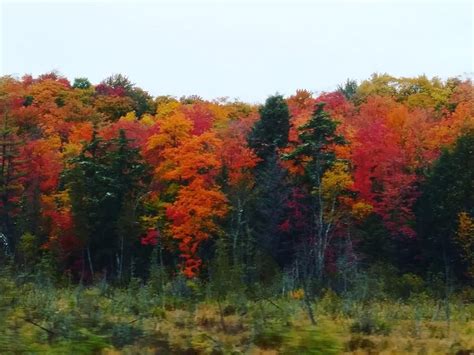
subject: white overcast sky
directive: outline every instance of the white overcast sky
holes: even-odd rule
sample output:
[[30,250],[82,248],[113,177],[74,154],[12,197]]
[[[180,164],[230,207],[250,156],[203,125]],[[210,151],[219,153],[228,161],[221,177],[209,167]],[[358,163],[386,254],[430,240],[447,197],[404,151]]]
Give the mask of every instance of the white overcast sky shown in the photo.
[[0,64],[1,73],[20,77],[27,73],[35,75],[55,70],[69,78],[88,77],[94,84],[114,73],[123,73],[139,86],[155,95],[185,95],[196,94],[208,99],[226,96],[252,102],[262,102],[266,96],[277,92],[287,95],[302,87],[315,92],[331,90],[348,78],[365,79],[375,72],[386,72],[398,76],[412,76],[422,74],[444,78],[459,75],[472,75],[474,58],[473,37],[473,1],[360,1],[327,2],[315,1],[145,1],[57,2],[0,0],[1,21]]

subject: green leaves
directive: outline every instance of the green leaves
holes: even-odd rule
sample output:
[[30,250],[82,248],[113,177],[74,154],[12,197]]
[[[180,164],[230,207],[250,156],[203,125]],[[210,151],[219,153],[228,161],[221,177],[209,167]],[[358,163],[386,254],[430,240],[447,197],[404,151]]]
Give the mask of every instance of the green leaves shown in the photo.
[[266,101],[265,105],[261,107],[259,111],[260,115],[260,120],[256,122],[255,126],[249,136],[249,146],[253,148],[259,158],[264,159],[278,148],[282,148],[286,146],[288,142],[288,136],[290,124],[289,121],[289,112],[287,104],[281,95],[270,96]]
[[70,161],[70,168],[65,171],[63,175],[65,187],[69,192],[76,233],[93,251],[92,262],[96,261],[101,269],[111,267],[110,259],[117,251],[121,255],[119,263],[123,263],[125,243],[124,239],[127,235],[126,245],[130,247],[139,235],[137,210],[140,196],[147,187],[150,177],[150,170],[141,157],[138,149],[130,147],[129,141],[122,129],[117,138],[106,141],[94,134],[92,140],[85,145],[81,153]]

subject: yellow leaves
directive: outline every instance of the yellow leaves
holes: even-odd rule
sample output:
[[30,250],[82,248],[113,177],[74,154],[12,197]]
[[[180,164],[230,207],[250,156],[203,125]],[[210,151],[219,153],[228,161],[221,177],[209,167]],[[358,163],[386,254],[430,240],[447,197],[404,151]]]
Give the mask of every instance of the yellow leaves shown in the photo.
[[456,241],[462,250],[463,256],[464,261],[468,264],[468,271],[471,277],[474,277],[474,219],[466,212],[460,212],[458,215],[458,229],[456,235]]
[[363,202],[357,202],[352,205],[352,214],[355,219],[360,221],[363,220],[369,216],[373,211],[373,206],[367,203]]
[[230,116],[231,109],[227,106],[215,104],[210,104],[209,103],[208,108],[212,113],[214,117],[214,122],[215,126],[220,127],[225,127],[228,123]]
[[46,194],[41,195],[41,199],[42,205],[44,209],[53,210],[69,210],[70,204],[70,196],[68,190],[64,190],[62,191],[58,191],[51,195],[44,195]]
[[147,145],[147,150],[152,150],[156,148],[161,148],[176,147],[183,141],[189,137],[193,127],[193,123],[188,119],[187,119],[183,113],[177,113],[170,116],[160,119],[160,133],[152,135],[149,139]]
[[158,120],[160,120],[168,118],[171,116],[176,115],[181,107],[182,106],[180,102],[174,100],[170,100],[170,101],[158,104],[156,116]]
[[462,242],[464,244],[471,243],[469,244],[474,244],[474,219],[470,217],[468,213],[466,212],[462,212],[458,214],[458,233],[457,231],[458,240]]
[[127,122],[134,122],[137,118],[135,111],[129,111],[128,113],[120,118],[120,121]]
[[148,114],[144,114],[141,119],[140,122],[144,125],[148,127],[149,127],[155,124],[155,119],[152,115]]
[[327,170],[323,176],[321,185],[323,198],[330,199],[336,198],[339,195],[345,190],[351,187],[353,183],[347,164],[343,162],[336,162],[331,169]]
[[152,228],[156,228],[158,221],[160,217],[158,214],[152,216],[150,215],[141,216],[140,218],[141,226],[143,226],[145,230],[146,229]]

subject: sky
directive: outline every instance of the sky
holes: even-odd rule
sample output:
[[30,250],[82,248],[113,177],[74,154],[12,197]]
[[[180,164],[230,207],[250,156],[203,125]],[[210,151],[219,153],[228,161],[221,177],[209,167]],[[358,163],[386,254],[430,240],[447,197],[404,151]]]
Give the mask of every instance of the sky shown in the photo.
[[395,76],[414,76],[424,74],[430,77],[472,76],[474,59],[473,28],[473,1],[330,1],[172,1],[109,1],[57,2],[0,0],[0,74],[20,77],[26,74],[37,75],[55,70],[72,80],[76,77],[86,77],[95,84],[112,74],[121,73],[152,95],[198,95],[207,99],[225,97],[256,103],[277,92],[284,95],[292,95],[298,88],[317,92],[333,90],[347,79],[365,80],[373,73],[388,73]]

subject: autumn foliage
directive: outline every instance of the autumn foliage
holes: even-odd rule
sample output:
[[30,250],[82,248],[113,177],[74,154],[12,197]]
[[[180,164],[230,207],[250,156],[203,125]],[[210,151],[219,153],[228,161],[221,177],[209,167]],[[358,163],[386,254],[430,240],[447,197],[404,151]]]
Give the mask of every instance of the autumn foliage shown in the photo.
[[[30,75],[20,78],[4,77],[0,79],[1,111],[2,117],[0,146],[4,147],[2,171],[1,227],[13,250],[23,233],[34,234],[44,250],[52,253],[63,267],[79,275],[89,267],[94,272],[94,255],[101,260],[102,272],[121,273],[126,267],[115,263],[127,263],[159,246],[188,278],[197,277],[208,265],[209,250],[217,238],[228,238],[231,247],[258,245],[259,237],[251,219],[267,211],[253,211],[267,205],[256,202],[264,189],[265,174],[281,174],[279,189],[281,204],[273,222],[279,242],[276,262],[284,265],[296,253],[298,243],[317,234],[311,220],[322,200],[326,201],[319,228],[324,225],[336,240],[345,238],[350,231],[355,233],[356,244],[364,244],[363,232],[358,234],[365,223],[377,223],[387,239],[416,240],[423,232],[418,229],[416,208],[426,176],[444,149],[450,149],[461,135],[472,134],[474,118],[473,87],[471,81],[458,79],[396,78],[386,75],[376,75],[360,84],[354,93],[347,88],[316,95],[302,89],[277,104],[285,105],[278,115],[285,136],[265,140],[275,112],[236,101],[208,101],[198,97],[152,97],[123,76],[115,75],[94,86],[85,79],[76,79],[73,84],[59,74],[51,73],[34,78]],[[141,164],[146,164],[151,179],[140,181],[131,194],[117,197],[121,204],[114,227],[94,229],[121,238],[123,255],[87,250],[92,246],[106,248],[103,244],[91,244],[81,236],[74,198],[103,198],[80,190],[73,192],[65,180],[86,145],[94,151],[94,136],[102,139],[104,152],[115,165],[123,161],[116,143],[122,131],[127,149],[136,150]],[[305,148],[309,144],[304,133],[319,103],[324,103],[324,111],[330,121],[336,123],[333,134],[344,138],[345,144],[331,142],[316,153]],[[466,251],[472,249],[472,210],[463,209],[455,212],[453,239],[462,253],[462,263],[473,263]],[[329,152],[334,153],[331,161],[311,183],[306,180],[308,167],[319,166],[319,159]],[[337,250],[329,245],[323,262],[335,263]],[[251,256],[233,251],[234,259],[251,260]],[[287,159],[297,148],[305,152]],[[259,120],[263,115],[271,123],[267,126]],[[128,161],[127,169],[132,169],[138,162]],[[100,186],[113,186],[114,182],[102,181]],[[89,221],[97,216],[95,211],[90,211]],[[320,196],[319,204],[314,205],[314,196]],[[107,240],[106,235],[91,237]],[[290,121],[283,122],[287,113]],[[125,170],[124,178],[131,175]]]

